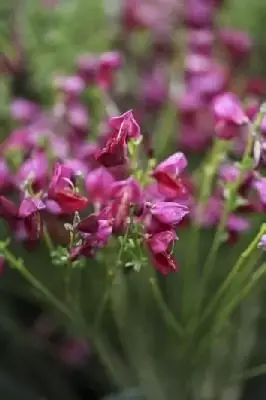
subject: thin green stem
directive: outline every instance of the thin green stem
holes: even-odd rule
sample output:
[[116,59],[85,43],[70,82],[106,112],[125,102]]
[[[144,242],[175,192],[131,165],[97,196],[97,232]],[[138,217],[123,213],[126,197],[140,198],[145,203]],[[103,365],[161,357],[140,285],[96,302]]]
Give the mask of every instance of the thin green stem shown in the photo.
[[214,331],[214,333],[218,333],[231,314],[236,308],[241,301],[247,296],[260,279],[266,272],[266,263],[263,263],[258,269],[251,277],[250,280],[244,288],[232,299],[222,311],[220,315],[219,316],[218,322]]
[[229,188],[229,193],[227,198],[225,204],[221,218],[216,232],[212,246],[206,262],[203,268],[203,281],[207,280],[214,267],[217,253],[222,242],[223,236],[228,218],[229,215],[232,210],[232,204],[238,191],[243,179],[246,168],[253,146],[254,141],[254,137],[253,132],[255,126],[251,125],[249,131],[248,141],[239,169],[240,169],[239,174],[236,180]]
[[49,233],[46,226],[45,228],[44,226],[44,231],[43,233],[44,239],[46,246],[50,253],[52,253],[54,250],[54,246],[51,238]]
[[4,247],[5,248],[1,248],[1,252],[7,261],[10,265],[12,267],[22,274],[22,276],[36,289],[57,309],[63,314],[72,320],[73,318],[71,313],[69,309],[48,290],[35,276],[31,274],[31,273],[25,266],[23,260],[18,259],[14,257],[14,256],[8,249]]
[[124,236],[122,237],[121,244],[117,259],[113,270],[112,271],[108,271],[107,276],[107,286],[105,291],[98,309],[97,315],[96,316],[93,330],[94,334],[96,334],[99,328],[104,312],[112,290],[114,281],[116,277],[116,273],[121,263],[121,259],[127,242],[130,229],[131,225],[131,218],[130,221],[128,225],[127,226]]
[[156,278],[150,278],[150,282],[153,292],[155,298],[164,318],[169,326],[178,336],[179,337],[183,337],[184,333],[184,331],[181,325],[180,325],[171,311],[168,307],[164,300],[159,287],[158,286]]
[[[199,220],[204,213],[206,204],[209,198],[212,188],[214,178],[218,167],[223,159],[228,146],[227,142],[219,140],[216,140],[213,145],[212,150],[203,167],[203,180],[200,186],[199,201]],[[196,264],[200,242],[200,225],[196,223],[192,226],[191,242],[193,247],[193,251],[189,252],[188,259],[182,274],[183,278],[183,306],[184,316],[191,314],[190,310],[188,309],[188,305],[190,302],[191,294],[194,289],[194,285],[198,280]]]
[[266,374],[266,364],[263,364],[256,367],[251,368],[245,371],[241,374],[237,375],[234,380],[245,380],[249,379],[262,375]]
[[70,320],[79,332],[83,333],[85,338],[92,342],[105,365],[117,383],[125,382],[126,377],[125,374],[125,367],[110,346],[97,336],[93,337],[91,332],[88,328],[84,319],[82,313],[74,314],[69,310],[65,304],[58,299],[34,276],[31,273],[25,266],[23,260],[17,259],[5,246],[1,246],[1,252],[11,267],[15,269],[37,290],[45,297],[47,301],[57,309],[61,313]]
[[73,264],[69,263],[66,265],[65,276],[65,293],[66,301],[68,305],[72,303],[71,288],[71,284],[70,286],[71,281],[72,271],[72,265]]
[[219,302],[223,295],[231,285],[234,279],[240,270],[243,266],[243,265],[251,255],[257,248],[258,243],[261,237],[266,231],[266,224],[263,224],[259,232],[244,252],[240,256],[232,269],[229,273],[227,277],[222,284],[220,288],[216,293],[214,297],[209,305],[203,314],[201,321],[202,324],[213,311]]

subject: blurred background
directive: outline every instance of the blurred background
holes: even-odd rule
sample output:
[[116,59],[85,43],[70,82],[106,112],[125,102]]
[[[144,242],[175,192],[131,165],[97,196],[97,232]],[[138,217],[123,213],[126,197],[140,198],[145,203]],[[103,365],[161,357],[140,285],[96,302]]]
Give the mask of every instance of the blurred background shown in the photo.
[[[149,74],[149,64],[154,62],[148,56],[142,57],[151,48],[151,37],[139,30],[131,34],[131,27],[142,23],[151,30],[158,25],[155,21],[159,10],[160,17],[168,19],[182,12],[184,5],[181,0],[104,0],[0,0],[0,115],[1,141],[5,138],[13,127],[13,123],[10,117],[10,101],[15,97],[25,97],[47,107],[51,104],[52,90],[51,82],[55,74],[71,74],[79,56],[86,53],[100,53],[112,50],[120,49],[126,58],[125,73],[119,81],[119,87],[116,94],[117,103],[122,111],[135,106],[139,100],[135,96],[134,90],[139,63],[145,66],[144,71]],[[116,390],[106,375],[100,361],[89,344],[76,337],[74,333],[62,328],[53,314],[41,306],[36,295],[20,277],[1,262],[0,272],[0,400],[77,400],[100,399]],[[248,63],[239,72],[266,80],[266,43],[265,39],[266,7],[266,0],[225,0],[216,20],[221,26],[234,28],[248,33],[253,41],[253,51]],[[266,333],[266,316],[262,306],[259,312],[258,335],[252,354],[252,364],[258,364],[266,360],[266,347],[264,338]],[[264,400],[266,396],[266,377],[262,376],[247,380],[242,395],[243,400]],[[38,270],[41,277],[45,280],[47,267],[49,260],[45,251],[39,250],[37,254],[30,254],[31,264]],[[172,30],[160,36],[164,40],[156,42],[163,52],[171,51],[176,39]],[[145,130],[159,129],[160,125],[153,125],[158,104],[156,103],[144,122]],[[131,390],[120,399],[140,399],[141,395]],[[132,44],[138,57],[133,58],[129,50]],[[5,227],[1,225],[1,238],[7,237]],[[53,283],[58,279],[58,273],[54,270]],[[168,127],[172,125],[171,115],[166,114],[169,121]],[[19,253],[29,257],[23,248]],[[131,8],[131,16],[125,11]],[[194,161],[197,165],[197,154]],[[161,15],[163,9],[166,15]],[[49,278],[53,277],[49,271]]]

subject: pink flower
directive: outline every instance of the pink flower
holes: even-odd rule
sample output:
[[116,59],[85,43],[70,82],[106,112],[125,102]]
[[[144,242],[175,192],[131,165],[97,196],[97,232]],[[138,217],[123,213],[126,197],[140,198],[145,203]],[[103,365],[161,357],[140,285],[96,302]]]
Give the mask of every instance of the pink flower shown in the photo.
[[33,197],[27,197],[23,199],[19,207],[19,212],[18,210],[19,217],[24,218],[25,218],[29,217],[37,212],[38,212],[45,209],[46,207],[42,199],[36,196],[31,196]]
[[212,3],[210,2],[206,2],[195,0],[188,0],[185,4],[185,14],[184,18],[186,25],[192,28],[208,28],[212,26],[213,22],[214,8]]
[[34,119],[37,115],[38,111],[38,107],[33,103],[25,99],[16,99],[11,105],[11,114],[12,118],[21,122],[28,122]]
[[174,202],[157,202],[151,206],[150,211],[151,215],[163,224],[165,224],[173,227],[178,225],[182,220],[189,212],[188,208],[187,207]]
[[205,55],[206,56],[210,56],[211,54],[214,41],[214,36],[212,31],[208,29],[193,29],[188,32],[188,48],[191,52]]
[[44,203],[41,198],[37,196],[28,196],[23,199],[19,207],[18,216],[23,219],[25,226],[26,230],[30,240],[35,240],[39,239],[43,232],[43,220],[41,215],[41,211],[43,211],[46,207]]
[[127,195],[131,204],[137,204],[141,202],[142,198],[142,192],[141,188],[139,184],[134,178],[130,177],[125,180],[114,182],[112,186],[111,195],[112,197],[116,197],[123,196],[123,193],[127,193]]
[[111,127],[118,132],[123,129],[125,132],[126,141],[130,140],[131,139],[136,139],[140,138],[141,134],[140,131],[140,127],[136,121],[133,115],[132,110],[130,110],[119,116],[110,118],[108,122],[109,126]]
[[68,120],[72,127],[79,129],[86,130],[88,129],[89,121],[89,116],[87,110],[82,104],[76,103],[77,104],[72,104],[68,107],[67,112],[67,116]]
[[159,164],[157,166],[154,170],[154,173],[159,172],[163,172],[167,174],[175,177],[179,175],[187,166],[187,160],[184,154],[180,152],[176,152],[178,153],[175,153]]
[[112,199],[101,212],[102,217],[109,220],[115,233],[119,233],[123,232],[127,225],[130,213],[130,207],[137,204],[141,198],[141,194],[140,189],[137,183],[133,178],[129,178],[129,179],[117,184],[118,185],[114,184],[113,190]]
[[121,67],[121,56],[118,52],[112,51],[114,52],[110,52],[104,53],[100,56],[99,61],[99,68],[98,81],[100,85],[101,86],[105,89],[107,89],[112,85],[114,74],[115,71]]
[[260,200],[263,205],[266,205],[266,178],[261,178],[257,180],[253,183],[253,185],[259,196]]
[[88,192],[89,196],[89,202],[99,202],[101,203],[108,199],[110,195],[114,181],[114,179],[105,167],[101,167],[91,171],[87,174],[86,181],[86,188]]
[[29,179],[34,183],[40,184],[41,188],[46,179],[49,165],[47,157],[44,152],[36,152],[32,151],[31,155],[21,166],[15,176],[15,183],[19,186]]
[[240,131],[239,128],[244,125],[248,123],[248,119],[244,112],[238,99],[234,94],[230,93],[225,93],[216,97],[213,102],[213,111],[217,122],[216,127],[216,131],[218,136],[223,139],[227,140],[239,136]]
[[170,231],[165,231],[157,233],[150,235],[148,239],[147,238],[147,243],[152,253],[156,254],[158,253],[162,253],[167,251],[169,247],[177,238],[175,231],[169,230]]
[[54,81],[54,85],[56,88],[72,98],[75,98],[79,96],[85,89],[85,84],[81,77],[80,77],[76,75],[72,76],[60,76],[56,77]]
[[239,63],[249,54],[252,48],[252,42],[250,36],[245,32],[238,31],[230,29],[225,29],[220,32],[220,38],[222,42],[226,48],[233,62]]

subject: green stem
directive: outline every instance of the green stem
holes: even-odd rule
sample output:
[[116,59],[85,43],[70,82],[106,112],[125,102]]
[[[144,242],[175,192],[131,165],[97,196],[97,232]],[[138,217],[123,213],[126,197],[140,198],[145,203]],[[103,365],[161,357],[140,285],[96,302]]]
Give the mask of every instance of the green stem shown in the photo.
[[257,129],[255,122],[254,125],[250,125],[247,145],[239,168],[239,174],[236,180],[229,188],[229,194],[226,200],[222,215],[217,229],[211,249],[206,262],[203,268],[203,281],[207,280],[212,271],[214,267],[217,253],[222,242],[223,236],[228,218],[229,215],[232,210],[232,203],[236,196],[243,179],[247,164],[253,147],[254,141],[254,136],[253,132]]
[[227,277],[224,281],[220,288],[217,292],[209,305],[206,310],[203,314],[201,321],[202,324],[206,319],[213,311],[220,300],[232,283],[232,282],[244,264],[256,248],[261,237],[266,231],[266,224],[263,224],[259,232],[254,239],[250,244],[246,250],[242,253],[232,269],[229,273]]
[[71,304],[71,300],[72,300],[70,284],[71,282],[72,269],[72,265],[73,264],[69,263],[66,265],[65,276],[65,292],[66,302],[68,305]]
[[[216,140],[213,145],[211,153],[205,162],[205,166],[203,166],[203,181],[200,187],[199,199],[200,215],[200,220],[204,213],[206,204],[209,198],[212,188],[214,177],[227,149],[228,144],[224,141]],[[183,299],[184,297],[183,304],[184,316],[191,314],[188,308],[191,298],[191,294],[194,289],[194,285],[198,283],[197,268],[196,264],[200,242],[200,225],[196,223],[192,226],[191,242],[193,247],[193,251],[189,252],[187,266],[186,264],[183,273]]]
[[107,342],[106,343],[98,336],[93,337],[90,331],[86,325],[84,319],[80,317],[80,312],[77,320],[77,315],[73,315],[69,309],[59,300],[36,278],[31,273],[25,266],[22,260],[15,258],[13,254],[5,247],[1,245],[1,252],[11,267],[15,269],[36,289],[46,298],[48,302],[69,319],[78,330],[78,331],[83,332],[85,338],[92,342],[105,365],[117,384],[124,383],[126,378],[125,373],[125,366],[122,365],[122,362],[112,350]]
[[214,331],[214,333],[218,333],[221,328],[230,315],[238,305],[250,292],[257,283],[262,276],[266,273],[266,263],[263,263],[258,269],[252,276],[250,280],[247,284],[228,304],[223,310],[220,315],[219,318],[218,322]]
[[51,254],[54,250],[54,246],[51,238],[47,229],[47,227],[45,227],[44,230],[43,234],[45,243],[47,248]]
[[43,295],[52,305],[66,316],[72,320],[73,317],[69,309],[48,290],[35,276],[31,274],[31,273],[25,266],[23,260],[15,258],[13,254],[6,248],[1,248],[1,252],[6,259],[8,263],[22,275],[33,287],[43,294]]
[[184,335],[184,331],[181,325],[180,325],[171,311],[168,307],[163,298],[160,290],[158,286],[156,278],[150,278],[150,282],[153,292],[155,298],[161,311],[162,311],[162,314],[170,328],[176,333],[178,337],[182,337]]
[[128,224],[124,235],[122,238],[121,244],[117,259],[115,265],[114,269],[112,271],[108,271],[107,280],[107,286],[105,291],[101,302],[99,306],[95,320],[93,331],[95,336],[99,328],[103,315],[112,290],[114,281],[116,277],[116,273],[121,263],[121,260],[127,241],[131,225],[131,218],[129,223],[130,224]]
[[245,371],[241,374],[237,375],[236,380],[240,380],[242,381],[246,379],[250,379],[261,375],[266,374],[266,364],[263,364],[256,367],[251,368],[246,371]]

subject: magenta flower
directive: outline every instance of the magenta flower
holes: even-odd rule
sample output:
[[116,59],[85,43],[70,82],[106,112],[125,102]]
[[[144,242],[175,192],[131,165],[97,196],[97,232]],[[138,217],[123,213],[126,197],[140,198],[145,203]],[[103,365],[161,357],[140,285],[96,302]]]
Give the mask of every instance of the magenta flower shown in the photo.
[[229,80],[229,73],[227,69],[219,65],[213,64],[209,71],[204,74],[195,75],[195,76],[191,78],[191,84],[190,82],[191,89],[196,93],[197,91],[202,101],[207,102],[211,100],[215,96],[219,95],[225,90]]
[[210,2],[204,2],[196,0],[190,0],[186,2],[184,19],[185,23],[188,27],[195,28],[208,28],[212,26],[213,22],[213,18],[214,8],[212,3]]
[[198,91],[192,90],[192,88],[188,88],[182,92],[177,101],[178,112],[180,113],[180,118],[182,123],[187,124],[192,124],[196,119],[196,115],[197,111],[199,111],[202,106],[202,100]]
[[185,76],[187,79],[189,83],[191,79],[192,78],[199,75],[205,74],[211,70],[213,66],[213,64],[211,58],[203,55],[194,53],[191,53],[186,56],[185,63]]
[[139,184],[134,178],[130,177],[125,180],[114,182],[112,186],[111,195],[113,197],[117,197],[122,196],[126,193],[127,197],[128,197],[131,204],[138,204],[141,202],[142,198],[142,192],[141,188]]
[[99,226],[99,220],[98,216],[94,214],[90,214],[90,215],[80,221],[77,227],[78,230],[84,233],[90,234],[94,234],[97,233]]
[[28,100],[24,99],[16,99],[11,105],[11,114],[12,118],[21,122],[26,123],[32,121],[37,115],[38,111],[38,107],[33,103]]
[[96,55],[90,54],[85,54],[81,56],[80,56],[77,61],[77,66],[78,74],[87,85],[91,85],[91,84],[95,83],[99,73],[99,65],[100,67],[99,59]]
[[244,218],[243,217],[233,213],[231,213],[228,218],[227,224],[226,225],[227,231],[229,235],[228,241],[230,244],[234,244],[239,240],[240,236],[248,230],[249,230],[251,225],[249,221]]
[[230,29],[225,29],[220,32],[220,39],[226,48],[232,60],[232,62],[237,64],[245,59],[246,56],[248,56],[252,48],[252,42],[250,36],[245,32],[238,31]]
[[182,178],[179,177],[179,174],[186,168],[187,164],[186,158],[183,153],[177,153],[174,154],[161,163],[155,168],[153,172],[153,176],[157,182],[158,186],[158,190],[168,199],[172,199],[180,197],[187,195],[187,191],[185,186],[182,181]]
[[54,169],[53,175],[49,186],[48,193],[48,197],[53,200],[57,202],[61,208],[63,213],[70,214],[74,213],[75,211],[79,211],[83,210],[87,207],[88,203],[88,199],[78,193],[77,192],[71,179],[73,177],[73,173],[72,169],[63,165],[57,163]]
[[109,124],[113,130],[105,145],[103,149],[96,153],[96,158],[99,163],[106,167],[113,167],[121,165],[126,164],[128,159],[127,154],[127,142],[131,139],[140,137],[140,132],[139,127],[135,120],[131,111],[129,111],[124,114],[118,117],[111,118],[109,121]]
[[93,257],[96,251],[107,243],[110,237],[112,232],[112,228],[110,222],[99,218],[93,214],[87,217],[80,222],[77,228],[82,235],[83,240],[81,244],[71,249],[70,258],[73,261],[82,256],[87,257]]
[[168,251],[169,248],[174,242],[177,238],[175,231],[171,230],[167,231],[165,231],[153,234],[151,234],[147,240],[147,243],[151,252],[155,254],[162,253]]
[[0,192],[2,193],[11,186],[12,179],[12,175],[10,171],[9,170],[7,163],[5,160],[0,158]]
[[265,207],[266,203],[266,178],[261,178],[257,180],[253,183],[253,185],[259,196],[261,202]]
[[30,217],[31,216],[37,212],[44,210],[46,207],[44,203],[40,197],[36,196],[33,196],[29,197],[25,197],[20,204],[18,213],[19,217],[24,218]]
[[169,90],[169,79],[168,72],[164,65],[160,66],[156,65],[149,71],[145,74],[140,83],[140,100],[145,110],[152,111],[156,111],[160,109],[167,99]]
[[154,174],[156,174],[156,172],[163,172],[169,175],[176,177],[187,167],[187,160],[184,154],[180,152],[177,152],[172,155],[165,160],[158,164],[154,170]]
[[208,29],[194,29],[188,31],[188,47],[189,51],[207,56],[211,56],[212,49],[214,41],[214,36],[212,31]]
[[239,136],[240,131],[239,130],[240,127],[248,123],[248,119],[242,108],[237,96],[231,93],[225,93],[216,97],[213,102],[213,111],[217,122],[216,127],[216,131],[218,136],[223,139],[227,140]]
[[5,219],[6,219],[7,222],[12,222],[18,219],[18,207],[11,201],[5,197],[4,196],[0,196],[0,216]]
[[39,239],[43,232],[43,220],[41,215],[41,211],[45,210],[46,206],[40,197],[36,195],[37,196],[28,196],[23,199],[19,207],[18,215],[24,222],[26,230],[28,234],[30,240],[35,240]]
[[114,179],[105,167],[101,167],[91,171],[87,174],[86,181],[86,189],[89,195],[89,202],[97,202],[101,203],[107,200],[110,195],[114,181]]
[[219,169],[219,175],[220,177],[224,182],[231,183],[235,182],[238,178],[240,174],[240,171],[238,167],[232,164],[226,163],[227,164],[222,164]]
[[76,103],[74,104],[70,104],[70,106],[68,107],[66,112],[68,121],[72,127],[83,130],[87,130],[89,125],[89,116],[87,110],[82,104]]
[[126,141],[127,141],[131,139],[136,139],[140,138],[141,134],[139,125],[136,121],[133,115],[132,110],[130,110],[119,116],[110,118],[108,122],[109,126],[118,132],[121,130],[125,131]]
[[34,183],[39,184],[41,188],[46,180],[49,165],[48,161],[47,156],[44,152],[35,152],[33,151],[28,159],[22,164],[14,178],[16,184],[19,186],[23,183],[29,179]]
[[73,99],[74,98],[78,97],[85,89],[85,84],[81,77],[80,77],[76,75],[72,76],[57,76],[54,81],[54,86],[65,94],[69,96]]
[[152,261],[155,268],[163,275],[167,275],[172,272],[176,272],[180,269],[177,263],[171,255],[170,253],[164,252],[162,253],[157,253],[152,254]]
[[189,212],[188,208],[186,206],[173,202],[160,202],[156,203],[151,206],[150,211],[151,215],[161,223],[167,225],[174,227],[178,225],[182,220]]
[[121,56],[118,52],[112,51],[114,52],[110,52],[104,53],[100,56],[99,61],[99,70],[97,79],[100,86],[104,88],[104,89],[108,89],[112,84],[113,82],[114,72],[121,67]]

